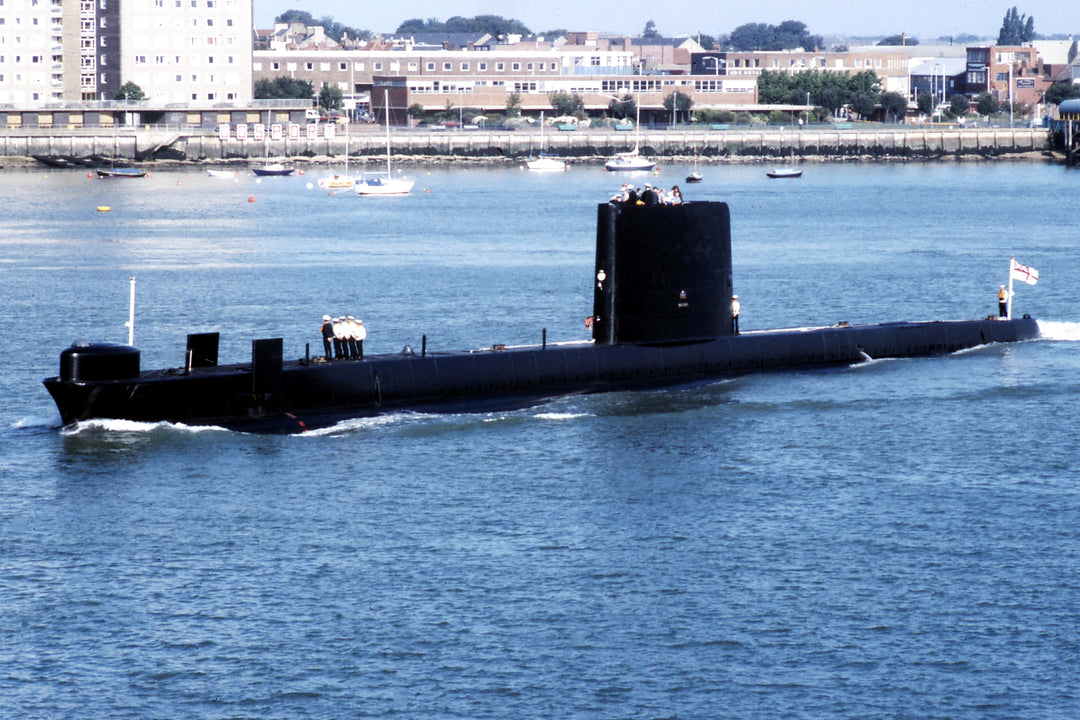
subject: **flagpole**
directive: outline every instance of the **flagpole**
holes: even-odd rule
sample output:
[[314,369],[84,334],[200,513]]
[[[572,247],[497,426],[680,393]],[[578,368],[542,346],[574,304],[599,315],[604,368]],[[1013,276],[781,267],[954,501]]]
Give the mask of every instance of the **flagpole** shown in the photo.
[[1014,256],[1010,257],[1009,265],[1007,297],[1006,316],[1006,320],[1011,320],[1011,311],[1013,292],[1013,278]]

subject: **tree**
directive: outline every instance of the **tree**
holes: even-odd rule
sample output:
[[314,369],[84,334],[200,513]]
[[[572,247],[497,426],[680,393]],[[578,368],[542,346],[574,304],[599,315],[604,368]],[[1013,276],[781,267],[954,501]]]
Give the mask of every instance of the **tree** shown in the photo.
[[633,96],[629,94],[625,94],[621,100],[612,99],[608,107],[608,114],[612,117],[618,119],[624,119],[635,118],[637,113],[636,102]]
[[812,36],[808,34],[805,23],[791,20],[783,22],[776,26],[759,23],[750,23],[737,27],[728,38],[728,42],[734,51],[774,50],[786,50],[800,47],[811,52],[823,44],[822,36]]
[[575,93],[571,94],[564,91],[555,91],[548,93],[549,102],[558,115],[569,115],[573,116],[584,115],[584,101],[582,97]]
[[663,105],[669,117],[674,111],[675,122],[678,122],[680,117],[684,118],[688,117],[693,106],[693,101],[689,96],[677,91],[675,91],[664,99]]
[[1033,17],[1028,17],[1018,12],[1017,8],[1013,6],[1004,17],[1002,26],[996,44],[1000,46],[1018,46],[1035,39],[1034,22]]
[[990,92],[984,92],[975,97],[977,112],[981,115],[989,116],[996,114],[999,110],[999,104],[996,98]]
[[341,89],[336,85],[332,85],[329,83],[324,83],[318,95],[318,105],[327,110],[341,110],[343,106],[343,94]]
[[961,94],[957,94],[952,97],[949,103],[949,109],[952,114],[957,117],[964,117],[967,113],[970,106],[970,102],[967,96]]
[[314,88],[311,82],[304,80],[296,79],[285,76],[280,76],[272,80],[263,79],[256,82],[253,89],[255,99],[311,99],[314,95]]
[[908,106],[907,99],[904,95],[896,92],[886,92],[881,95],[881,103],[886,115],[886,120],[890,115],[898,122],[906,115]]
[[396,34],[439,33],[489,34],[493,36],[502,36],[510,34],[532,35],[528,27],[518,20],[508,19],[495,15],[480,15],[470,18],[455,15],[443,23],[436,18],[425,20],[417,18],[406,20],[396,29]]
[[853,94],[849,103],[852,109],[863,118],[869,118],[873,113],[877,106],[877,104],[873,96],[863,92],[858,92]]
[[877,43],[878,46],[914,46],[919,44],[918,38],[909,38],[902,34],[886,37]]
[[114,95],[114,99],[119,100],[139,101],[145,99],[144,93],[140,86],[130,80],[123,84]]
[[1068,81],[1060,81],[1052,84],[1047,90],[1045,94],[1045,103],[1057,105],[1066,100],[1080,97],[1080,85],[1075,84]]
[[697,39],[698,44],[705,50],[711,50],[718,49],[717,40],[713,36],[701,33],[699,33]]
[[505,109],[505,118],[516,118],[520,116],[522,100],[520,94],[516,92],[511,92],[507,98]]
[[412,103],[406,110],[406,114],[411,118],[418,120],[424,116],[424,108],[422,104],[418,103]]
[[275,23],[300,23],[306,26],[321,26],[326,36],[340,43],[346,35],[353,39],[368,39],[371,35],[371,31],[352,28],[336,21],[330,16],[326,16],[317,20],[308,12],[290,9],[275,17]]
[[931,116],[936,106],[935,97],[929,93],[920,93],[917,98],[917,107],[919,112],[924,115]]
[[661,37],[659,32],[658,32],[654,21],[650,19],[646,23],[641,36],[645,40],[654,40]]

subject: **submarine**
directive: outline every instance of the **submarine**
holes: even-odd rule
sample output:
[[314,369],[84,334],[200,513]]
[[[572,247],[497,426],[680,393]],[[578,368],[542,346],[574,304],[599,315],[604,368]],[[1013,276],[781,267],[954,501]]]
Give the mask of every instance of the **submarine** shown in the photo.
[[428,352],[425,338],[420,350],[348,360],[306,356],[296,360],[284,359],[283,338],[253,339],[250,362],[218,364],[219,333],[190,333],[183,363],[179,367],[142,371],[139,350],[131,345],[78,342],[61,351],[59,375],[42,381],[58,407],[64,426],[91,419],[118,419],[220,427],[259,433],[298,433],[354,418],[404,410],[427,412],[464,412],[519,408],[564,395],[685,385],[748,373],[851,365],[871,359],[941,355],[985,344],[1037,339],[1038,325],[1033,318],[898,322],[757,331],[739,334],[732,315],[733,290],[730,215],[727,203],[709,201],[667,205],[605,203],[598,205],[592,315],[586,320],[592,338],[565,343],[534,345],[453,352]]

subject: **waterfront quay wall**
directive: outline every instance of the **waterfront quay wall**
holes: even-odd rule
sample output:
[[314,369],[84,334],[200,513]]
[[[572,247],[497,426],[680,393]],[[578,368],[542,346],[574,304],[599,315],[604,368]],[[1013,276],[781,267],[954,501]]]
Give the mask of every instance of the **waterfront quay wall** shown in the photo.
[[[575,162],[598,162],[639,145],[641,154],[654,158],[698,158],[704,162],[773,161],[786,158],[833,160],[883,160],[998,159],[1039,155],[1050,149],[1050,136],[1044,128],[927,128],[892,126],[792,130],[787,128],[704,130],[643,130],[640,134],[599,128],[563,132],[548,130],[543,138],[545,150]],[[196,128],[130,128],[115,134],[111,131],[27,129],[0,134],[0,156],[30,158],[35,155],[101,156],[140,161],[181,161],[201,163],[254,162],[268,157],[316,163],[340,161],[348,151],[350,159],[373,162],[385,158],[386,138],[380,127],[355,125],[348,138],[340,131],[332,138],[306,136],[265,141],[222,139],[215,130]],[[391,137],[392,154],[401,161],[516,161],[540,151],[541,139],[538,129],[506,130],[433,130],[422,128],[392,130]]]

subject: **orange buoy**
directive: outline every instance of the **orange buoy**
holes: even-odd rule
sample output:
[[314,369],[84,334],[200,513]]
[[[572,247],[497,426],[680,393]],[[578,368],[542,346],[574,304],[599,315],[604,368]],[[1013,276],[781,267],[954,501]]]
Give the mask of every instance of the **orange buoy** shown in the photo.
[[248,202],[250,203],[254,203],[255,201],[255,200],[254,196],[249,196],[248,198]]

